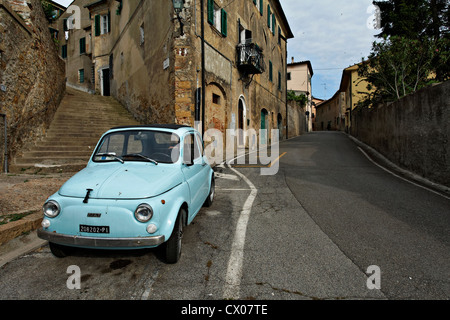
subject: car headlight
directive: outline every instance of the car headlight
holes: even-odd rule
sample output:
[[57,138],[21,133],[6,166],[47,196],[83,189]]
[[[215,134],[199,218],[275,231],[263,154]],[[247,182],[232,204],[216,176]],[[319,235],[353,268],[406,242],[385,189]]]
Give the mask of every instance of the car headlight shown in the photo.
[[135,218],[139,221],[143,223],[148,222],[153,216],[153,210],[151,206],[147,204],[142,204],[138,206],[134,214],[135,214]]
[[60,205],[55,201],[51,200],[44,204],[43,209],[44,215],[50,218],[54,218],[58,216],[60,214],[61,210]]

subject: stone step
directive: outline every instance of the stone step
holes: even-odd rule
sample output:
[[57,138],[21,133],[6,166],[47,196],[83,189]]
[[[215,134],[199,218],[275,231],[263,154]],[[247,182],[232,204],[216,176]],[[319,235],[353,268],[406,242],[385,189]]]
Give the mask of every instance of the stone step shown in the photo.
[[38,172],[76,172],[85,167],[94,150],[101,136],[111,128],[138,124],[131,115],[118,101],[111,97],[103,97],[82,92],[67,87],[66,94],[57,111],[44,139],[36,143],[35,147],[23,153],[21,157],[15,158],[10,168],[11,172],[25,172],[29,173]]

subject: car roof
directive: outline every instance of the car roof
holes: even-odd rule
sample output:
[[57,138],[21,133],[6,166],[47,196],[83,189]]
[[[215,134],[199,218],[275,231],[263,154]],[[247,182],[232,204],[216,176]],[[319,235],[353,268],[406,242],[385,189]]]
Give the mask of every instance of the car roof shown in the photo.
[[152,128],[161,129],[167,129],[176,130],[184,128],[189,129],[191,129],[191,127],[185,125],[169,124],[151,124],[147,125],[143,125],[125,126],[121,126],[112,128],[111,130],[126,129],[134,129],[139,128],[148,129]]

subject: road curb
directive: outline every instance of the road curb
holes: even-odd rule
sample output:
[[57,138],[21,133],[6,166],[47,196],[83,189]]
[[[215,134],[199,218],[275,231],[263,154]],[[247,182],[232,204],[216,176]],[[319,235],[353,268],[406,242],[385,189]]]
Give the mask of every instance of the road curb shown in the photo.
[[0,225],[0,245],[2,245],[22,235],[22,234],[37,230],[41,224],[43,219],[42,213],[38,212],[27,216],[18,221],[10,222],[4,225]]
[[395,164],[389,160],[383,155],[377,151],[373,148],[354,137],[349,134],[345,133],[349,138],[351,140],[370,156],[375,162],[389,170],[397,174],[403,178],[411,181],[428,188],[436,192],[441,193],[446,196],[450,196],[450,188],[446,186],[439,184],[433,182],[423,177],[402,168]]

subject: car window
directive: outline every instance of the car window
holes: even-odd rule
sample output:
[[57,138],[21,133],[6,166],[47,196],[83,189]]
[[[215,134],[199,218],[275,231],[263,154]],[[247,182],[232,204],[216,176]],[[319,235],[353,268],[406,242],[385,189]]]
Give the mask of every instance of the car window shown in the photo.
[[198,138],[196,135],[192,134],[187,134],[184,140],[184,146],[183,157],[184,163],[190,163],[191,161],[191,154],[195,155],[194,156],[194,161],[198,159],[202,156],[201,148],[199,148]]
[[140,131],[134,130],[111,133],[104,137],[94,156],[93,161],[98,162],[123,161],[146,161],[153,160],[159,163],[174,163],[178,161],[180,152],[179,148],[180,138],[171,132],[162,132],[147,130]]

